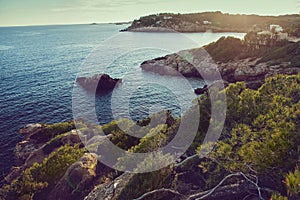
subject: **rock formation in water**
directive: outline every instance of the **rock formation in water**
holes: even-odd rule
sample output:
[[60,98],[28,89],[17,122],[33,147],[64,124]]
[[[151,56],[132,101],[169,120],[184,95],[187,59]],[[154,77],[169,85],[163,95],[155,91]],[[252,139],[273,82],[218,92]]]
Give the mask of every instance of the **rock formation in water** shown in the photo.
[[111,78],[109,75],[105,74],[98,74],[91,77],[77,77],[76,82],[80,85],[87,90],[94,92],[100,93],[104,93],[112,91],[118,84],[122,82],[122,80],[117,78]]

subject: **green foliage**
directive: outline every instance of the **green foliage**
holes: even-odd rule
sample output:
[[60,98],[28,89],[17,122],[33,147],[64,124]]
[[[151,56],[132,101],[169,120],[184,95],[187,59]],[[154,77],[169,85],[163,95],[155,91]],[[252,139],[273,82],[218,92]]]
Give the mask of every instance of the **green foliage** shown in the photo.
[[[157,171],[147,173],[139,174],[134,174],[118,196],[114,199],[119,200],[128,199],[132,199],[136,198],[145,193],[159,188],[170,188],[172,185],[173,177],[173,168],[170,166],[164,168]],[[162,162],[165,160],[161,160]]]
[[39,169],[37,179],[44,180],[46,180],[49,184],[54,185],[55,185],[64,174],[68,168],[70,166],[74,163],[81,157],[83,156],[84,150],[85,149],[80,149],[78,145],[74,146],[70,146],[66,145],[61,147],[56,151],[50,154],[50,156],[44,160]]
[[123,131],[113,131],[111,132],[112,136],[111,142],[113,143],[120,148],[127,150],[133,146],[138,144],[139,139],[131,136],[127,134]]
[[275,193],[272,196],[272,200],[288,200],[288,199],[292,200],[296,199],[295,200],[300,198],[300,172],[297,166],[293,172],[289,172],[285,177],[285,181],[284,181],[287,191],[287,195],[288,197],[280,195],[281,194]]
[[121,130],[118,126],[116,121],[114,120],[109,123],[102,126],[102,129],[105,134],[109,134],[110,133],[113,131],[121,131]]
[[288,200],[288,198],[280,195],[281,194],[273,194],[271,198],[271,200]]
[[75,128],[74,122],[63,122],[61,123],[54,124],[48,125],[47,125],[45,129],[45,133],[47,136],[51,136],[52,138],[57,135],[64,133],[65,133],[72,130],[72,129],[76,129]]
[[[239,171],[246,173],[255,173],[259,178],[259,184],[266,186],[278,192],[272,196],[273,200],[295,199],[299,198],[300,188],[300,174],[299,169],[295,167],[299,161],[300,144],[300,74],[291,76],[281,75],[266,79],[265,83],[257,90],[247,89],[245,83],[230,84],[222,93],[226,92],[227,104],[228,108],[224,131],[220,141],[215,146],[208,158],[191,160],[175,170],[193,170],[197,172],[201,171],[206,183],[203,189],[208,189],[217,184],[228,173]],[[155,151],[164,146],[174,138],[180,126],[185,132],[184,137],[191,133],[193,124],[199,123],[195,140],[186,153],[190,157],[196,150],[200,152],[212,144],[201,145],[209,124],[212,120],[211,113],[211,103],[207,95],[203,95],[195,101],[195,105],[180,119],[174,119],[170,112],[162,112],[135,123],[128,119],[121,119],[102,126],[83,123],[78,128],[89,138],[99,134],[102,129],[106,134],[111,136],[111,141],[119,147],[134,153],[143,153]],[[7,199],[32,199],[46,195],[57,183],[65,173],[68,168],[82,156],[85,150],[76,145],[72,147],[66,145],[53,152],[40,164],[36,163],[28,168],[16,179],[8,185],[3,186],[0,192],[0,198]],[[157,171],[143,174],[133,174],[116,199],[133,199],[149,191],[163,187],[172,188],[176,175],[172,165]],[[48,141],[45,146],[47,153],[60,146],[59,140],[66,135],[65,133],[74,128],[74,124],[68,122],[55,125],[47,125],[44,132]],[[144,158],[142,163],[135,164],[134,168],[146,170],[153,167],[153,161],[160,163],[167,163],[174,158],[168,155],[154,154]],[[200,108],[200,119],[189,119]],[[128,135],[128,133],[133,133],[138,136],[142,136],[141,139]],[[117,165],[127,161],[120,158]],[[184,119],[188,119],[186,124],[180,124]],[[226,43],[232,39],[221,39]]]
[[[274,187],[280,191],[283,188],[281,180],[286,172],[294,168],[299,158],[300,134],[300,103],[299,99],[300,89],[300,74],[292,76],[287,76],[281,75],[267,79],[265,84],[257,91],[245,89],[245,85],[242,83],[231,85],[226,89],[228,108],[227,120],[226,125],[231,128],[230,137],[217,143],[215,150],[209,156],[228,171],[242,171],[245,173],[252,173],[253,169],[259,175],[263,177],[265,184],[272,182],[278,184]],[[292,184],[293,189],[296,185]]]
[[37,134],[35,134],[30,138],[35,140],[39,143],[44,143],[48,141],[56,136],[70,131],[73,129],[75,129],[75,125],[74,122],[64,122],[60,123],[48,125],[46,125],[46,127]]
[[59,147],[63,145],[62,141],[61,140],[62,138],[67,136],[70,133],[65,133],[63,134],[57,135],[57,136],[53,138],[45,144],[44,148],[43,149],[43,153],[47,155],[47,154],[51,153],[54,149]]
[[[160,27],[173,28],[182,24],[188,24],[193,25],[193,29],[188,29],[184,26],[180,27],[179,31],[184,32],[198,32],[210,30],[214,32],[242,32],[244,33],[254,29],[257,30],[264,30],[269,29],[269,24],[277,24],[281,26],[291,35],[298,37],[300,36],[300,29],[299,14],[292,15],[274,16],[243,15],[237,14],[235,15],[218,12],[208,12],[185,14],[181,14],[163,13],[155,15],[151,15],[142,17],[138,20],[134,20],[129,29],[133,28],[148,27]],[[209,21],[213,23],[210,25],[203,25],[203,21]]]
[[167,125],[163,124],[165,125],[159,125],[152,129],[150,131],[145,137],[141,138],[140,143],[129,150],[130,152],[141,153],[145,153],[153,151],[161,147],[163,147],[166,142],[167,138],[165,132],[166,134]]
[[223,37],[218,40],[218,41],[205,46],[205,48],[215,61],[226,62],[233,60],[238,56],[243,49],[242,41],[239,39],[232,37]]
[[[14,200],[19,199],[23,199],[32,200],[35,193],[41,191],[49,185],[46,181],[37,181],[33,176],[32,171],[35,171],[31,169],[26,169],[21,175],[19,178],[11,182],[10,185],[4,185],[0,190],[0,199]],[[39,164],[36,163],[31,167],[34,168]]]
[[232,61],[236,59],[255,58],[262,58],[256,63],[267,62],[271,62],[272,64],[289,63],[288,67],[296,67],[300,66],[300,58],[299,56],[300,42],[294,43],[289,42],[285,40],[277,40],[269,35],[267,34],[258,34],[252,31],[246,34],[243,40],[231,37],[223,37],[216,41],[204,47],[210,55],[215,61],[222,62],[227,62]]
[[[102,128],[105,134],[111,134],[112,136],[111,141],[117,146],[125,150],[131,149],[132,152],[133,145],[137,147],[134,148],[142,148],[141,146],[145,146],[150,145],[148,141],[153,140],[157,141],[158,139],[151,138],[151,139],[144,139],[151,136],[154,128],[157,130],[162,128],[159,124],[165,124],[164,131],[161,135],[165,134],[167,127],[169,127],[176,123],[176,120],[172,116],[171,111],[163,111],[155,114],[143,120],[138,121],[136,124],[132,121],[128,119],[120,119],[116,121],[115,120],[108,124],[103,125]],[[130,135],[134,135],[138,136],[136,137]],[[144,138],[140,140],[139,137]],[[145,148],[143,151],[147,151]],[[149,148],[153,148],[151,147],[149,146]],[[141,145],[138,147],[136,146]]]
[[300,42],[296,42],[298,43],[287,43],[287,45],[283,45],[280,47],[275,48],[271,51],[270,51],[263,55],[261,60],[258,62],[266,62],[271,61],[275,63],[290,62],[289,68],[290,67],[299,67],[300,65],[300,56],[299,52],[300,48]]
[[[162,125],[158,125],[154,128],[150,129],[149,133],[147,135],[140,139],[139,143],[136,145],[131,147],[128,151],[129,152],[127,156],[119,158],[117,163],[116,164],[117,168],[123,169],[125,165],[132,164],[135,165],[130,167],[135,168],[139,167],[135,164],[138,164],[131,159],[133,159],[130,155],[130,153],[146,153],[151,152],[157,150],[165,145],[167,140],[166,129],[167,131],[167,125],[165,124],[160,124]],[[136,161],[139,162],[141,161]]]
[[[80,121],[76,123],[77,128],[85,135],[87,136],[87,139],[91,139],[92,137],[100,134],[101,133],[110,136],[110,141],[117,146],[122,149],[127,150],[132,149],[132,147],[137,146],[140,142],[140,138],[142,138],[149,134],[150,130],[156,127],[161,124],[166,124],[167,127],[171,127],[172,125],[176,123],[176,119],[174,119],[170,111],[161,111],[135,123],[135,122],[131,120],[126,118],[122,118],[117,120],[114,120],[109,123],[102,126],[89,124],[90,123],[82,122]],[[53,139],[50,144],[56,145],[56,143]]]
[[61,147],[54,152],[53,152],[41,163],[36,163],[31,166],[24,171],[18,178],[13,181],[9,185],[5,185],[0,193],[5,199],[34,199],[34,196],[38,193],[43,193],[48,191],[55,186],[55,185],[65,173],[67,169],[83,155],[84,150],[79,148],[78,145],[73,147],[67,145]]
[[290,172],[286,175],[285,182],[287,189],[288,195],[292,198],[300,197],[300,172],[298,168],[297,168],[293,171],[295,172]]
[[227,108],[227,114],[226,119],[227,123],[226,124],[230,126],[228,127],[232,127],[235,125],[231,123],[238,123],[241,118],[239,114],[241,98],[240,95],[242,92],[242,91],[246,89],[246,86],[244,82],[239,82],[235,84],[230,84],[226,89]]

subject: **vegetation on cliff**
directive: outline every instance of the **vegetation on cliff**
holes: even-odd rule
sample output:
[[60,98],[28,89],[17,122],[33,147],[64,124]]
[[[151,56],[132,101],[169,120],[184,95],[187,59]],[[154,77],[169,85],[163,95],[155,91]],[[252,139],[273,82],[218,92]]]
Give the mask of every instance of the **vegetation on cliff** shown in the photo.
[[42,163],[35,163],[24,171],[18,178],[12,181],[9,185],[5,185],[2,189],[0,194],[5,193],[2,197],[6,197],[3,199],[40,199],[48,195],[51,190],[57,184],[60,179],[65,173],[67,169],[83,155],[83,150],[77,145],[72,147],[67,145],[61,147],[55,151],[50,154]]
[[[164,13],[151,15],[142,17],[138,20],[134,20],[130,26],[124,30],[131,31],[152,31],[148,28],[164,28],[180,32],[204,32],[208,31],[219,32],[248,32],[254,29],[257,30],[269,30],[269,26],[272,24],[276,24],[282,26],[286,32],[293,36],[300,37],[300,18],[299,14],[278,16],[267,16],[231,14],[226,14],[219,12],[205,12],[203,13],[181,14]],[[156,31],[159,29],[152,29]],[[149,29],[142,29],[147,28]]]
[[145,61],[140,66],[142,70],[157,73],[161,75],[177,76],[180,75],[187,77],[192,77],[209,80],[213,80],[221,74],[222,79],[230,83],[235,83],[239,81],[244,81],[249,88],[256,89],[260,87],[266,78],[278,74],[296,74],[300,72],[300,41],[296,42],[286,40],[279,37],[280,33],[262,32],[264,33],[254,32],[247,33],[243,40],[232,37],[222,37],[218,40],[203,47],[192,49],[184,50],[161,57]]
[[[212,199],[221,199],[243,198],[247,196],[260,196],[264,198],[283,199],[296,199],[300,197],[299,185],[300,181],[299,175],[300,147],[300,75],[280,75],[270,78],[257,90],[248,89],[243,82],[229,85],[222,93],[226,92],[228,109],[225,125],[223,132],[213,151],[204,158],[200,159],[196,154],[207,147],[201,145],[210,121],[210,101],[206,93],[194,101],[200,103],[201,114],[198,132],[193,143],[181,160],[161,170],[144,174],[133,174],[122,179],[122,172],[117,172],[99,163],[87,169],[95,169],[95,173],[89,181],[88,185],[80,184],[80,190],[74,190],[75,199],[82,199],[96,186],[94,193],[99,200],[109,194],[111,199],[159,199],[163,198],[182,199],[193,199],[208,196]],[[46,199],[54,188],[72,187],[69,185],[62,187],[63,178],[72,164],[78,160],[86,151],[80,142],[71,146],[66,145],[56,148],[40,163],[35,163],[28,167],[16,178],[2,187],[0,191],[0,199]],[[120,119],[126,131],[120,129],[115,121],[103,126],[93,125],[82,122],[78,130],[94,135],[101,129],[108,135],[111,141],[121,148],[134,152],[146,152],[155,150],[168,143],[175,135],[180,123],[180,119],[175,119],[168,111],[168,121],[148,128],[151,118],[134,123],[126,119]],[[66,123],[52,125],[55,130],[59,130],[60,134],[54,134],[46,145],[57,143],[70,128]],[[117,178],[122,187],[109,193],[108,189],[104,194],[101,189]],[[129,130],[148,135],[140,139],[125,134]],[[149,168],[147,160],[152,158],[145,158],[144,162],[139,164],[138,167]],[[161,162],[165,161],[166,157],[162,155]],[[49,131],[42,132],[49,136]],[[73,185],[74,188],[79,188],[79,185]],[[159,112],[155,117],[160,117]],[[88,196],[87,199],[94,199]],[[59,198],[64,198],[64,194]]]
[[242,40],[232,37],[222,37],[217,41],[210,44],[204,47],[216,62],[226,62],[248,58],[260,58],[258,63],[267,62],[272,62],[272,64],[279,64],[285,62],[290,62],[289,67],[295,67],[300,66],[300,42],[290,42],[286,40],[277,40],[276,38],[272,38],[271,35],[264,35],[263,37],[256,32],[250,32],[245,35],[244,40]]

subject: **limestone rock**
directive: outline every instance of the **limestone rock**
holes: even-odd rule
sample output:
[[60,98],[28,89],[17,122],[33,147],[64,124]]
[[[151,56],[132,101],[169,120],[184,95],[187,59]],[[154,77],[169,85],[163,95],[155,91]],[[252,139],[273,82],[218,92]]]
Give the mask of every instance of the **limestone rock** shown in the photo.
[[112,181],[110,181],[101,185],[100,185],[90,192],[84,199],[85,200],[110,200],[117,196],[122,190],[130,180],[130,179],[133,175],[129,173],[123,173],[123,174],[119,176],[119,177]]
[[29,140],[25,140],[18,143],[17,144],[15,148],[15,152],[16,162],[17,165],[22,165],[32,152],[36,150],[36,146],[28,141]]
[[38,124],[29,124],[19,130],[19,133],[25,136],[25,139],[27,139],[31,136],[42,130],[45,126],[45,125],[37,123]]
[[56,200],[71,199],[76,200],[83,199],[84,195],[84,190],[89,188],[91,186],[92,182],[96,175],[97,157],[97,155],[92,153],[85,153],[83,157],[78,161],[69,167],[65,174],[57,184],[53,190],[51,192],[48,198],[48,200]]
[[143,62],[141,65],[142,70],[149,71],[162,75],[179,76],[200,78],[212,81],[219,80],[221,75],[222,80],[233,83],[244,80],[249,88],[256,89],[263,84],[265,78],[279,74],[296,74],[300,72],[300,66],[296,67],[290,67],[290,62],[283,62],[279,64],[275,64],[270,61],[260,63],[260,58],[250,58],[226,62],[227,63],[215,63],[203,48],[196,49],[186,50],[177,53],[154,59]]
[[100,92],[98,93],[104,92],[108,92],[113,90],[115,86],[116,86],[123,80],[119,79],[115,79],[106,74],[98,74],[91,77],[78,77],[76,80],[76,82],[84,88],[90,91],[95,92]]
[[52,140],[53,141],[43,144],[36,144],[33,142],[26,140],[24,140],[18,143],[15,148],[16,163],[18,167],[13,168],[6,178],[5,177],[6,182],[10,182],[17,177],[26,169],[35,163],[41,163],[45,158],[49,156],[50,153],[54,151],[58,148],[64,145],[69,145],[80,144],[81,140],[79,136],[80,132],[76,130],[71,130],[70,132],[62,136]]

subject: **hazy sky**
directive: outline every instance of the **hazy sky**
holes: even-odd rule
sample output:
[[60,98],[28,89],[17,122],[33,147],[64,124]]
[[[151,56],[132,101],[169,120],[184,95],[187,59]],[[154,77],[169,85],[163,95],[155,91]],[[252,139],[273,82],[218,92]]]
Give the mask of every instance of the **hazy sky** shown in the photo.
[[220,11],[228,13],[254,14],[267,15],[271,15],[292,14],[299,13],[300,7],[300,0],[0,0],[0,26],[21,25],[54,24],[87,23],[98,22],[107,22],[130,21],[144,15],[160,13],[161,12],[184,13],[211,11]]

